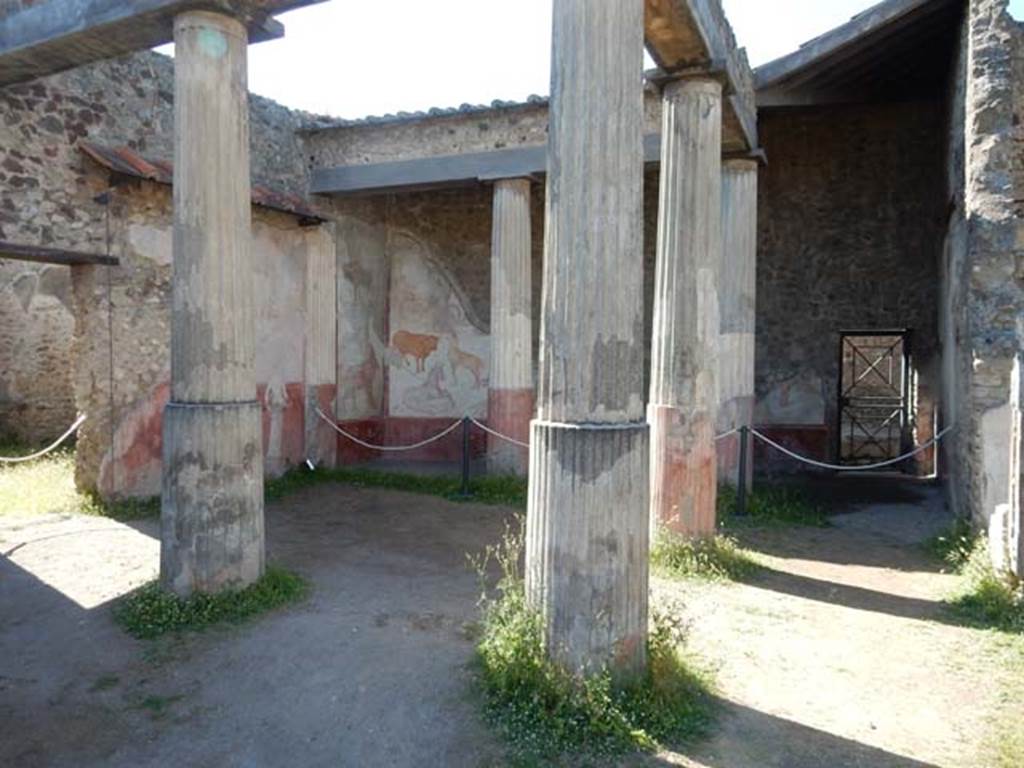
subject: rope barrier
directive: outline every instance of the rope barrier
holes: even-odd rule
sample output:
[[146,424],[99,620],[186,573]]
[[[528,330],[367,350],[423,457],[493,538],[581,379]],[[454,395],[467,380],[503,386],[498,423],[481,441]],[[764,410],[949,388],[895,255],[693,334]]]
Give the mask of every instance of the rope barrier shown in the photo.
[[529,448],[530,446],[528,442],[524,442],[503,434],[487,426],[471,416],[469,418],[470,422],[485,432],[513,444],[523,448]]
[[404,446],[387,446],[371,444],[344,430],[318,408],[316,412],[319,417],[331,426],[336,431],[349,440],[367,449],[389,452],[397,452],[410,451],[432,443],[448,435],[461,425],[462,419],[456,421],[438,434],[413,444]]
[[714,441],[717,442],[739,432],[741,428],[736,427],[714,437]]
[[41,457],[51,452],[61,445],[69,436],[76,432],[81,425],[86,419],[86,414],[80,414],[71,427],[53,443],[49,446],[37,452],[27,456],[21,457],[0,457],[0,463],[18,463],[30,461]]
[[751,427],[751,433],[763,442],[792,458],[806,464],[824,469],[839,471],[868,471],[883,468],[897,464],[922,452],[939,441],[948,433],[953,430],[955,425],[951,425],[943,430],[937,435],[912,451],[893,459],[868,465],[850,466],[832,464],[818,461],[799,455],[767,437]]

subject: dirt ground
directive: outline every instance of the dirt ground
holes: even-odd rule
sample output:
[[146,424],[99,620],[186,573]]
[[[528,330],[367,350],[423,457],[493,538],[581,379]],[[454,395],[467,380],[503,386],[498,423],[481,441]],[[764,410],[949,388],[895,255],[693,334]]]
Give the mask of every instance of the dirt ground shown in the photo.
[[[321,485],[267,507],[269,558],[303,574],[315,585],[311,599],[245,625],[153,642],[131,640],[111,622],[109,601],[156,575],[158,547],[156,521],[129,526],[90,516],[0,517],[0,766],[493,766],[503,764],[502,749],[479,719],[470,687],[471,631],[480,587],[465,558],[498,538],[510,511],[382,490]],[[945,523],[941,507],[929,490],[921,498],[893,506],[863,505],[829,529],[785,529],[747,535],[770,568],[749,585],[654,582],[655,592],[684,600],[693,649],[716,670],[724,712],[711,738],[687,751],[627,762],[712,768],[986,766],[981,750],[989,714],[999,707],[999,685],[986,672],[982,633],[946,624],[937,602],[954,584],[921,554],[915,542]]]

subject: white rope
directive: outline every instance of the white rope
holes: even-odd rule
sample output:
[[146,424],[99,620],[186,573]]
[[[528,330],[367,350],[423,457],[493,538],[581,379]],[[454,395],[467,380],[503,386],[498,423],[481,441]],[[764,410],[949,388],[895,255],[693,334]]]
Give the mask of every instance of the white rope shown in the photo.
[[487,433],[523,448],[530,448],[529,443],[520,441],[509,436],[503,434],[489,427],[472,417],[468,417],[472,423]]
[[883,468],[899,463],[920,453],[940,440],[956,426],[952,425],[942,430],[939,434],[915,449],[903,455],[893,459],[873,464],[854,466],[838,465],[821,462],[801,456],[786,448],[762,434],[755,429],[751,429],[752,434],[762,441],[794,459],[809,465],[825,469],[839,471],[866,471]]
[[8,457],[0,457],[0,463],[18,463],[25,462],[39,458],[49,453],[58,447],[71,435],[76,432],[81,425],[86,419],[86,414],[80,414],[71,427],[53,443],[49,446],[37,452],[27,456],[7,458]]
[[739,432],[741,428],[737,427],[730,430],[721,434],[715,436],[713,441],[717,442]]
[[461,419],[456,421],[440,433],[416,443],[404,446],[387,446],[371,444],[344,430],[318,408],[316,412],[320,418],[330,425],[337,432],[351,441],[367,449],[390,452],[410,451],[427,445],[441,439],[453,431],[462,423]]

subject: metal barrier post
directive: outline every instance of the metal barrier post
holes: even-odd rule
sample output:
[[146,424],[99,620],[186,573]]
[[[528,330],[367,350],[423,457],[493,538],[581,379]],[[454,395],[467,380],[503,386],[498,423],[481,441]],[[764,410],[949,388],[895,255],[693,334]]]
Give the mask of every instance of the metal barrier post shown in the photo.
[[460,493],[464,497],[470,496],[470,433],[471,421],[469,417],[465,415],[462,422],[462,485]]
[[736,515],[744,517],[747,513],[747,471],[749,435],[749,429],[746,425],[739,428],[740,449],[737,484],[736,511]]

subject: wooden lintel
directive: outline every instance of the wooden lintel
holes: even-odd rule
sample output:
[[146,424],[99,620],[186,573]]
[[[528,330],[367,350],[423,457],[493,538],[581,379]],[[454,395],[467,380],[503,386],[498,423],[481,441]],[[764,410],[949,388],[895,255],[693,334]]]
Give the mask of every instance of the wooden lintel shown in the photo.
[[[544,144],[457,155],[437,156],[363,165],[351,165],[313,169],[310,191],[317,194],[347,195],[356,194],[364,195],[436,190],[510,178],[535,178],[545,174],[547,169],[547,148]],[[643,150],[645,164],[656,163],[660,160],[660,135],[652,134],[644,137]]]
[[0,241],[0,258],[70,266],[87,265],[99,265],[116,266],[120,263],[118,257],[38,246]]

